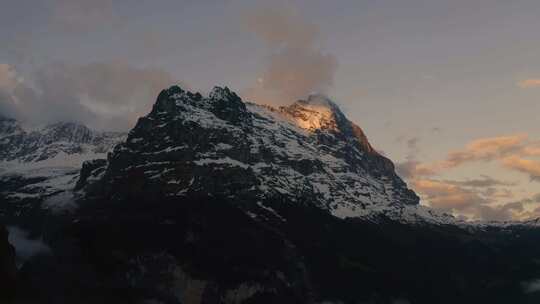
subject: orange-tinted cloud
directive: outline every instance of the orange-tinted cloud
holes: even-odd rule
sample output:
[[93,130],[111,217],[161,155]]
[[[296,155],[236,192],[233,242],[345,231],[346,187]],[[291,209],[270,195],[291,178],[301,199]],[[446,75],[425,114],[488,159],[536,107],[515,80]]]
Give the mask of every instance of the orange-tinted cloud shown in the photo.
[[505,158],[501,161],[504,166],[510,169],[516,170],[525,173],[529,175],[532,180],[540,181],[540,162],[532,160],[520,158],[519,156],[510,156]]
[[483,138],[475,140],[466,145],[464,149],[450,152],[444,160],[427,163],[422,163],[417,161],[413,158],[409,158],[407,162],[402,163],[397,166],[399,171],[403,177],[408,178],[418,176],[435,176],[447,170],[458,167],[467,163],[479,161],[491,161],[513,155],[540,155],[540,148],[536,142],[532,147],[527,140],[528,136],[525,134],[514,134],[516,135],[503,136],[488,138]]
[[522,145],[527,139],[527,135],[523,134],[518,134],[514,135],[478,139],[473,141],[466,146],[464,150],[451,152],[446,159],[438,165],[439,168],[444,169],[456,167],[468,162],[475,161],[489,161],[518,151],[523,148]]
[[490,220],[493,219],[506,219],[511,216],[508,212],[501,213],[491,209],[487,200],[474,191],[443,181],[428,179],[414,181],[413,186],[423,199],[429,203],[431,207],[458,214],[465,215],[470,218]]
[[522,151],[525,156],[540,156],[540,144],[536,143],[535,144],[525,147],[524,147],[523,151]]
[[535,209],[527,208],[528,205],[537,206],[540,202],[540,194],[522,200],[503,203],[496,203],[495,199],[507,199],[513,197],[513,193],[507,189],[498,190],[493,188],[488,188],[484,190],[478,188],[465,186],[460,186],[463,182],[435,180],[433,179],[420,179],[413,182],[413,187],[419,194],[424,201],[429,203],[431,207],[465,216],[467,218],[477,220],[498,220],[527,219],[540,216],[540,208]]
[[431,206],[435,208],[447,210],[464,210],[476,204],[484,204],[488,202],[472,191],[466,189],[443,181],[428,179],[421,179],[413,182],[414,189],[420,193],[425,198],[429,201]]
[[411,186],[421,197],[423,201],[435,208],[462,215],[472,219],[496,220],[525,219],[540,213],[531,211],[538,202],[532,199],[509,202],[507,201],[518,196],[514,188],[516,183],[498,180],[484,175],[477,179],[459,180],[447,180],[435,179],[434,177],[443,174],[447,170],[480,161],[498,161],[507,169],[519,171],[530,175],[531,179],[540,181],[540,162],[524,158],[527,157],[540,156],[540,146],[539,142],[530,141],[525,133],[512,135],[477,139],[467,144],[463,149],[450,152],[443,160],[426,163],[422,163],[417,160],[418,150],[415,144],[411,146],[407,141],[410,154],[406,156],[406,161],[396,165],[399,174],[410,182]]
[[519,82],[516,84],[521,88],[535,88],[540,87],[540,79],[538,78],[529,78],[531,79],[526,79]]

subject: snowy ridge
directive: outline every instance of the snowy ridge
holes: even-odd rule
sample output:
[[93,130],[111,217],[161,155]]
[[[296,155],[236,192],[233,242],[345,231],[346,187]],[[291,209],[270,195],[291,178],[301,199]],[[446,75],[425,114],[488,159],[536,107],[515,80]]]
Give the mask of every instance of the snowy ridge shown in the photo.
[[[371,213],[371,207],[385,205],[391,202],[399,204],[404,203],[396,200],[400,194],[394,183],[393,176],[374,177],[365,169],[355,165],[338,156],[340,150],[351,148],[347,142],[336,141],[336,145],[321,145],[317,135],[303,130],[314,131],[333,124],[329,118],[331,111],[324,106],[320,115],[316,115],[311,112],[314,108],[310,107],[307,121],[311,123],[307,128],[302,119],[299,124],[291,124],[286,122],[287,116],[271,111],[267,111],[265,107],[250,104],[247,109],[265,119],[253,119],[254,126],[259,131],[257,136],[251,137],[252,147],[270,147],[271,151],[289,161],[304,162],[320,167],[320,170],[303,174],[292,168],[285,162],[271,164],[257,163],[252,167],[261,181],[263,190],[276,190],[283,194],[297,195],[299,190],[314,194],[314,198],[322,204],[326,202],[332,202],[327,205],[333,214],[341,218],[363,216]],[[364,152],[353,146],[351,151],[358,162],[362,161]],[[335,130],[335,126],[331,126],[329,130]],[[333,136],[331,133],[324,136]]]
[[0,197],[10,202],[25,202],[31,200],[43,201],[43,207],[57,209],[73,203],[71,192],[77,182],[81,165],[88,160],[106,157],[107,152],[118,142],[124,139],[125,135],[121,133],[92,131],[83,125],[69,122],[55,123],[36,130],[26,131],[14,119],[0,118],[0,184]]
[[0,118],[0,160],[3,164],[8,163],[35,163],[47,160],[53,158],[58,154],[63,153],[70,155],[76,154],[81,155],[89,153],[106,155],[104,154],[125,137],[125,134],[116,132],[99,132],[88,129],[85,125],[69,122],[64,122],[48,125],[41,129],[31,131],[27,131],[20,127],[16,121],[12,119]]

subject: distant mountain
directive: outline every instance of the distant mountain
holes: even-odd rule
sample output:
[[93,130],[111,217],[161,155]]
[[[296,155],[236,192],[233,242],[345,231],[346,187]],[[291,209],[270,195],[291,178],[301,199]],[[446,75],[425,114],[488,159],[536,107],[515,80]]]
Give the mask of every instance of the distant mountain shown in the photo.
[[0,181],[2,185],[0,189],[0,194],[4,199],[22,206],[27,202],[34,208],[33,200],[44,200],[49,199],[56,195],[61,194],[66,197],[65,193],[71,191],[76,183],[83,161],[98,158],[106,158],[106,154],[116,144],[126,138],[126,133],[110,132],[100,132],[94,131],[81,124],[70,122],[61,122],[48,125],[40,129],[26,131],[16,120],[0,116]]
[[325,96],[313,95],[285,107],[271,107],[245,102],[228,88],[215,87],[207,97],[174,86],[161,92],[150,113],[140,119],[128,135],[96,132],[78,124],[60,123],[32,132],[25,131],[14,120],[4,119],[0,122],[1,163],[4,169],[0,174],[0,219],[10,227],[18,227],[11,243],[22,251],[18,256],[17,299],[24,303],[387,303],[537,303],[540,298],[537,282],[540,278],[540,232],[538,222],[470,224],[420,205],[418,196],[396,175],[393,163],[373,148],[361,128],[347,119],[337,105]]
[[81,124],[70,122],[61,122],[48,125],[41,129],[27,132],[23,129],[16,120],[0,116],[0,159],[5,167],[6,162],[25,163],[36,163],[49,160],[66,155],[74,155],[95,154],[98,156],[105,153],[123,138],[126,134],[111,132],[99,132],[93,131]]

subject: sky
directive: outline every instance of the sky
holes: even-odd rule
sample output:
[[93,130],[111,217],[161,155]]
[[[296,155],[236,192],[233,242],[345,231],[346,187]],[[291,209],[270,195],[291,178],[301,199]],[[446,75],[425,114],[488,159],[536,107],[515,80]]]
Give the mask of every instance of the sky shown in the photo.
[[397,171],[422,198],[422,203],[468,219],[507,220],[540,217],[540,84],[540,2],[536,0],[338,0],[334,1],[172,0],[0,0],[0,113],[17,118],[28,124],[41,124],[61,120],[80,121],[96,129],[127,130],[149,110],[160,90],[174,83],[206,93],[215,85],[225,85],[236,91],[246,100],[277,105],[286,104],[314,92],[325,93],[338,103],[349,118],[362,127],[373,145],[396,163]]

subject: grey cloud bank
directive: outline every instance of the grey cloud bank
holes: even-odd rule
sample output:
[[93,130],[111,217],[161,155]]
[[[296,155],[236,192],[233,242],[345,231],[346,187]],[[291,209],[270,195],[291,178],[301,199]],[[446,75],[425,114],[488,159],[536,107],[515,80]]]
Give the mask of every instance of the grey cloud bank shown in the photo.
[[21,80],[14,67],[7,65],[0,65],[0,113],[23,121],[28,123],[43,124],[59,121],[74,121],[84,123],[91,127],[99,129],[125,130],[131,127],[137,118],[147,112],[160,90],[175,82],[170,74],[161,70],[148,68],[136,68],[125,64],[100,62],[84,65],[53,64],[40,67],[36,72],[33,78],[29,80]]

